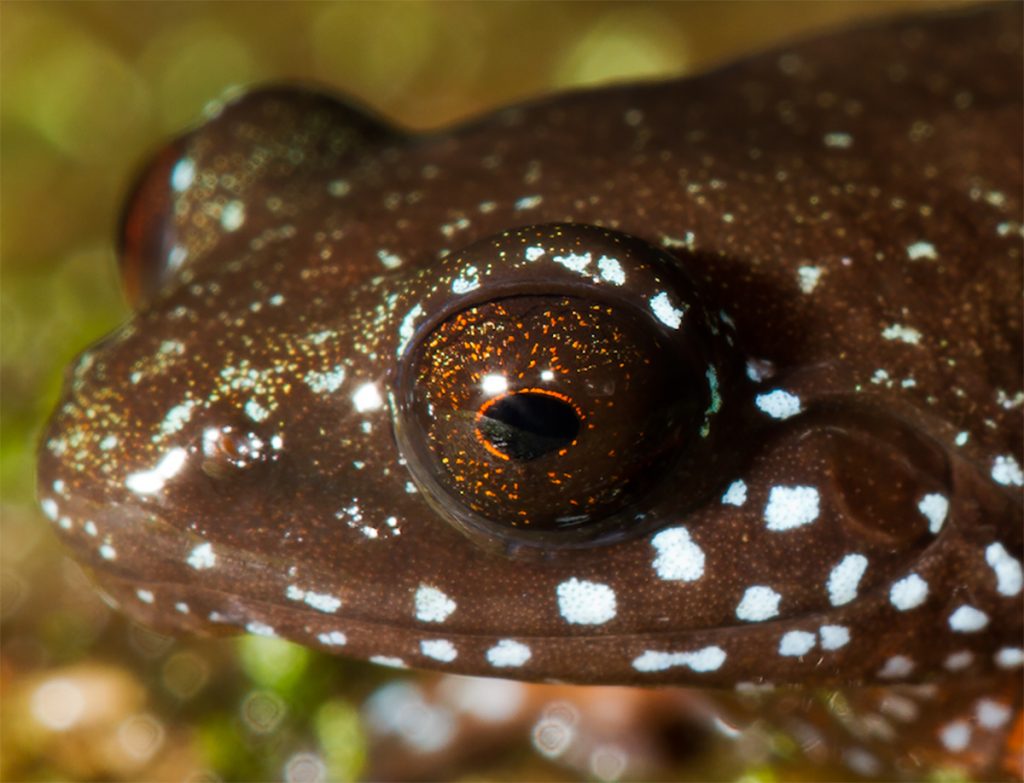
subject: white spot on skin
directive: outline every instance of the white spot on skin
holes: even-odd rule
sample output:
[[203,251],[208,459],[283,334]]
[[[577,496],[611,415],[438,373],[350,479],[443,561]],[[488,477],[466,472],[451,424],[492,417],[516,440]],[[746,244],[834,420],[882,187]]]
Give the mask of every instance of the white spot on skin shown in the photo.
[[255,422],[264,422],[271,412],[264,407],[255,400],[251,399],[246,403],[245,407],[246,415]]
[[819,632],[821,647],[825,650],[833,650],[838,649],[846,645],[850,640],[850,635],[848,627],[837,625],[824,625],[820,627]]
[[589,252],[583,255],[579,255],[571,253],[565,256],[554,256],[553,261],[577,273],[582,274],[590,264],[591,260],[591,255]]
[[990,699],[980,699],[976,705],[976,712],[978,723],[985,728],[991,730],[996,730],[1002,727],[1009,720],[1011,713],[1010,707],[1006,705]]
[[996,542],[987,547],[985,553],[986,561],[995,573],[997,581],[997,589],[1000,594],[1010,597],[1018,595],[1021,591],[1024,578],[1021,562],[1009,554],[1001,543]]
[[175,610],[181,613],[186,614],[190,613],[190,608],[186,603],[182,602],[176,602],[174,606]]
[[385,249],[382,249],[377,252],[378,259],[386,269],[391,270],[398,268],[403,264],[403,259],[399,256]]
[[99,442],[99,449],[102,451],[109,451],[116,447],[119,439],[113,435],[107,435]]
[[524,254],[525,259],[529,262],[535,261],[544,255],[546,251],[542,247],[536,246],[532,246],[525,249]]
[[296,585],[289,585],[285,592],[286,596],[291,600],[304,602],[311,607],[319,611],[326,613],[334,613],[342,604],[342,600],[333,595],[304,590]]
[[842,149],[847,149],[851,147],[853,143],[853,138],[850,134],[843,132],[831,132],[824,135],[823,140],[824,146],[831,148]]
[[177,162],[172,170],[171,177],[171,184],[173,189],[177,192],[181,192],[187,189],[194,181],[195,168],[194,163],[191,158],[183,158]]
[[797,271],[797,277],[799,286],[802,292],[806,294],[811,294],[818,284],[823,272],[822,268],[815,266],[800,266]]
[[249,418],[256,422],[263,422],[269,415],[269,411],[257,402],[251,399],[246,402],[244,407],[244,411]]
[[456,660],[458,654],[456,649],[450,641],[443,639],[437,639],[433,640],[421,640],[420,645],[421,651],[424,656],[446,663]]
[[739,507],[745,504],[747,497],[747,486],[743,480],[736,480],[730,484],[721,499],[722,504],[726,504]]
[[194,547],[191,551],[186,560],[187,564],[194,569],[199,570],[214,568],[217,559],[212,547],[212,543],[207,542]]
[[311,607],[319,611],[326,613],[335,613],[342,603],[340,599],[332,595],[312,592],[305,592],[304,602]]
[[693,542],[688,531],[684,526],[662,530],[650,540],[657,553],[652,565],[659,578],[668,581],[685,581],[690,582],[700,579],[704,572],[705,555],[699,546]]
[[508,380],[504,375],[496,374],[488,374],[481,379],[480,388],[486,394],[492,396],[505,393],[508,389]]
[[185,449],[179,447],[171,450],[161,459],[153,469],[130,474],[125,478],[125,486],[130,490],[138,494],[154,494],[162,490],[167,481],[179,472],[187,460],[187,453]]
[[781,389],[777,389],[764,394],[757,395],[755,399],[756,407],[766,414],[776,419],[784,420],[800,412],[801,406],[799,397]]
[[675,666],[685,666],[696,672],[706,672],[718,670],[726,660],[726,653],[718,646],[709,646],[693,652],[663,652],[648,650],[633,660],[632,664],[634,669],[641,672],[656,672],[663,671]]
[[315,371],[310,371],[306,373],[303,379],[310,390],[317,394],[332,393],[338,390],[342,386],[345,376],[345,368],[339,365],[332,370],[327,372]]
[[906,611],[917,607],[924,603],[928,596],[929,588],[928,583],[915,572],[894,583],[890,590],[890,603],[900,611]]
[[277,635],[275,629],[268,625],[258,621],[252,621],[246,624],[245,628],[248,633],[260,636],[269,637],[276,637]]
[[243,203],[237,200],[233,200],[225,204],[221,213],[220,220],[221,227],[228,232],[234,232],[244,224],[245,218],[245,208]]
[[460,275],[452,281],[451,288],[452,292],[456,294],[464,294],[473,291],[480,287],[480,280],[478,274],[478,269],[474,266],[468,266]]
[[918,241],[906,246],[906,252],[908,257],[911,261],[924,260],[938,260],[938,255],[936,249],[930,242],[924,241]]
[[774,376],[776,370],[774,365],[768,360],[753,359],[746,362],[746,375],[751,381],[758,382],[769,379]]
[[899,679],[907,676],[912,672],[915,667],[914,662],[908,657],[901,655],[895,655],[886,660],[882,668],[878,671],[877,676],[883,679]]
[[781,637],[778,649],[779,655],[787,657],[799,657],[804,655],[814,648],[816,642],[816,638],[814,634],[809,632],[796,630],[788,632]]
[[423,309],[421,304],[417,304],[405,315],[400,324],[398,332],[399,338],[396,354],[401,355],[414,335],[415,331],[415,323],[423,313]]
[[949,616],[948,623],[950,628],[954,631],[960,633],[973,633],[981,630],[987,626],[989,622],[988,616],[983,612],[974,607],[967,605],[962,605]]
[[[98,531],[97,527],[93,521],[87,520],[84,524],[83,528],[86,534],[93,537],[98,536]],[[61,527],[68,529],[71,524],[65,525],[64,523],[67,517],[63,517],[60,521]]]
[[136,589],[136,595],[139,600],[147,604],[154,604],[154,595],[151,591],[143,589]]
[[932,493],[924,496],[918,504],[918,508],[923,515],[929,520],[929,529],[932,534],[938,534],[944,523],[948,513],[949,505],[948,500],[944,495],[936,493]]
[[661,322],[673,329],[678,329],[685,313],[685,309],[678,309],[671,302],[666,292],[660,292],[650,299],[650,305],[653,313]]
[[57,503],[51,498],[45,498],[41,500],[40,505],[43,512],[50,520],[54,522],[57,520],[59,513],[59,508]]
[[735,612],[738,619],[749,622],[758,622],[773,618],[778,615],[778,609],[781,596],[769,587],[765,586],[752,586],[746,590]]
[[819,514],[819,493],[815,487],[803,486],[790,487],[776,486],[771,489],[764,513],[764,518],[769,530],[782,531],[806,525],[816,520]]
[[344,646],[347,642],[347,635],[339,630],[332,631],[318,634],[317,638],[320,643],[329,646]]
[[963,431],[958,433],[954,441],[956,445],[961,447],[967,443],[969,436],[969,432]]
[[995,656],[995,663],[1001,668],[1008,669],[1020,667],[1024,664],[1024,649],[1010,647],[1006,647],[999,650]]
[[961,671],[967,668],[973,663],[974,657],[972,652],[964,650],[950,654],[944,661],[944,667],[950,671]]
[[827,584],[830,601],[834,607],[844,605],[852,601],[857,597],[858,585],[868,565],[868,559],[859,553],[845,556],[842,561],[831,570]]
[[371,656],[368,660],[372,663],[391,668],[403,669],[408,668],[406,663],[401,658],[377,655],[375,656]]
[[949,752],[956,753],[964,751],[969,745],[971,732],[970,725],[965,721],[955,721],[948,724],[941,729],[939,733],[939,738],[943,745]]
[[161,434],[166,435],[179,431],[190,420],[197,403],[193,400],[186,400],[186,401],[170,409],[165,416],[160,426]]
[[351,397],[354,408],[358,412],[366,412],[380,409],[383,405],[383,400],[375,384],[371,383],[365,383],[358,388]]
[[1002,485],[1009,486],[1024,486],[1024,473],[1014,457],[1011,455],[1002,455],[995,458],[991,472],[991,476],[993,480]]
[[179,245],[174,245],[168,254],[167,260],[169,270],[175,271],[180,268],[188,256],[187,251],[185,248]]
[[503,639],[486,651],[486,658],[491,665],[498,668],[509,668],[520,667],[526,663],[532,655],[528,646],[520,642],[510,639]]
[[918,344],[922,336],[920,332],[913,328],[898,324],[894,324],[885,328],[881,334],[884,339],[888,340],[901,341],[908,344],[914,345]]
[[598,261],[598,268],[602,279],[615,285],[623,285],[627,279],[620,263],[617,259],[610,258],[606,256],[601,256]]
[[108,543],[104,543],[99,548],[99,553],[102,558],[109,561],[115,560],[117,556],[116,549]]
[[601,625],[613,619],[616,615],[617,608],[615,592],[606,584],[572,578],[559,584],[556,589],[559,612],[566,621],[572,624],[591,625]]
[[686,248],[691,251],[695,249],[695,233],[687,231],[682,239],[675,237],[664,235],[661,236],[661,242],[662,246],[672,249]]
[[414,602],[416,618],[423,622],[442,623],[456,610],[456,603],[440,590],[422,583],[416,591]]
[[996,403],[1006,410],[1012,410],[1024,405],[1024,392],[1018,392],[1011,398],[1003,389],[998,389],[996,393]]
[[514,210],[519,211],[533,209],[541,204],[543,199],[541,195],[534,195],[520,198],[514,203]]

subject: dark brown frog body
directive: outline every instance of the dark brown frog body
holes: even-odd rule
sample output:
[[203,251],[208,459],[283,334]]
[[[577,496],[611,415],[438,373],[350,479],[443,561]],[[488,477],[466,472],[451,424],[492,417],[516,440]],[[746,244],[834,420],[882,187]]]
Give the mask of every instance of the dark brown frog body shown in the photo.
[[[410,137],[332,98],[289,87],[249,93],[170,146],[147,171],[125,216],[124,266],[138,315],[77,361],[40,452],[40,500],[62,537],[125,611],[167,630],[263,632],[394,665],[536,680],[657,685],[977,683],[959,703],[986,696],[1008,710],[1022,660],[1021,549],[1021,98],[1019,8],[1008,6],[828,37],[692,79],[576,93],[509,110],[446,133]],[[989,728],[974,719],[966,731],[999,739],[1009,719]]]

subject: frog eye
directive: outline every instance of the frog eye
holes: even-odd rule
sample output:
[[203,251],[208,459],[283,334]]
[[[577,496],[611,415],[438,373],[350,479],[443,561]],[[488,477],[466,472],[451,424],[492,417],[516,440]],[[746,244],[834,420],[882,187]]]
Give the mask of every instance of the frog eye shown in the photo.
[[207,257],[212,264],[254,247],[251,243],[267,226],[280,224],[284,202],[292,214],[308,211],[324,193],[340,197],[348,186],[344,176],[366,155],[403,138],[401,133],[360,107],[313,90],[281,85],[250,91],[223,104],[207,107],[217,115],[195,130],[176,139],[159,151],[137,178],[122,214],[119,235],[119,254],[122,285],[131,305],[139,310],[177,279],[184,281],[186,268],[194,275]]
[[185,139],[180,139],[166,146],[148,165],[138,177],[127,201],[120,223],[118,256],[122,286],[130,305],[136,309],[152,299],[169,280],[183,259],[183,249],[177,245],[173,207],[176,185],[180,190],[189,174],[190,161],[183,156],[187,144]]
[[423,326],[402,357],[395,399],[395,434],[416,483],[438,510],[457,527],[493,542],[575,547],[637,534],[649,527],[648,509],[668,484],[686,484],[695,503],[710,486],[702,464],[716,441],[725,385],[736,386],[727,326],[705,306],[694,282],[671,256],[631,236],[589,226],[557,225],[526,228],[469,247],[448,266],[456,282],[472,267],[477,284],[468,296],[449,298],[441,314]]

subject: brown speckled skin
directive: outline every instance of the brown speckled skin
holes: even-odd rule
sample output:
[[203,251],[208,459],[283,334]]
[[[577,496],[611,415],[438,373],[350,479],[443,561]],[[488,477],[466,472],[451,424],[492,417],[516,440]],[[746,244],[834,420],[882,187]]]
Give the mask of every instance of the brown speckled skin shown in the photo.
[[[644,684],[833,683],[948,678],[948,655],[971,653],[958,678],[1005,677],[1021,644],[1021,489],[1021,137],[1020,7],[1008,6],[885,25],[812,41],[691,79],[574,93],[503,111],[447,133],[408,138],[358,111],[296,89],[251,92],[179,142],[154,165],[126,219],[128,269],[160,269],[169,252],[183,263],[157,286],[144,273],[133,285],[142,303],[135,318],[78,360],[40,450],[40,498],[62,537],[126,611],[159,627],[194,631],[253,629],[363,657],[399,658],[408,665],[531,679]],[[735,361],[774,369],[770,378],[729,381],[720,418],[736,430],[724,447],[741,455],[710,493],[671,510],[664,499],[688,493],[685,475],[663,481],[656,527],[619,543],[511,559],[459,533],[412,487],[393,435],[389,397],[400,363],[432,315],[409,316],[419,302],[455,308],[488,299],[489,276],[523,275],[487,247],[548,249],[530,286],[602,295],[610,286],[550,262],[558,252],[586,252],[544,227],[502,237],[504,231],[554,222],[613,227],[671,255],[700,281],[703,307],[735,321]],[[258,436],[266,459],[239,471],[204,453],[203,431],[226,426]],[[821,503],[813,521],[778,530],[766,522],[771,489],[813,487]],[[662,579],[653,534],[682,526],[690,542],[669,547],[692,570]],[[736,613],[749,586],[768,586],[780,597],[776,616],[754,623]],[[834,568],[853,553],[867,565],[845,602],[827,589]],[[890,598],[892,585],[913,572],[930,586],[920,605],[900,610]],[[585,604],[573,623],[559,610],[559,586],[574,580],[606,586],[576,595]],[[778,390],[799,398],[799,412],[783,420],[766,414],[756,397]],[[501,639],[529,646],[528,661],[498,668],[487,655]],[[948,498],[948,515],[936,535],[917,505],[926,493]],[[982,628],[957,631],[948,618],[965,604],[986,615]],[[808,633],[811,646],[801,655],[779,654],[784,633]],[[649,668],[635,662],[649,652],[702,654]],[[822,625],[847,628],[849,643],[826,650]],[[477,265],[481,287],[460,295],[450,285]],[[721,503],[721,493],[739,478],[747,488],[743,505]],[[442,661],[420,645],[442,639]],[[629,278],[619,293],[644,300]],[[171,453],[166,477],[149,473]],[[705,555],[694,576],[693,544]]]

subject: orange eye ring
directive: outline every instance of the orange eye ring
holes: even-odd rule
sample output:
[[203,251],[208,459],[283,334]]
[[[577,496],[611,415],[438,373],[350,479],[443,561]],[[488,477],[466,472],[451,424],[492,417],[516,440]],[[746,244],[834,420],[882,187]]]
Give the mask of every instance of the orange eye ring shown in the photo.
[[492,444],[481,430],[480,423],[490,409],[501,402],[511,397],[526,394],[549,397],[554,399],[572,408],[579,422],[584,422],[587,417],[571,397],[563,393],[549,389],[538,387],[530,387],[521,389],[509,390],[489,399],[478,408],[474,421],[474,437],[487,452],[498,459],[509,461],[510,457]]

